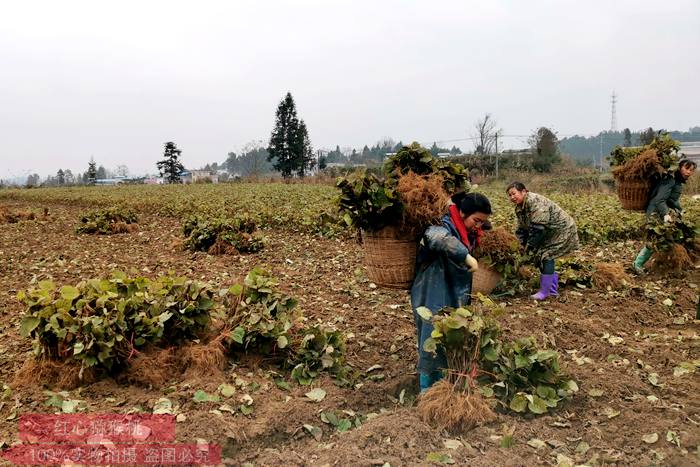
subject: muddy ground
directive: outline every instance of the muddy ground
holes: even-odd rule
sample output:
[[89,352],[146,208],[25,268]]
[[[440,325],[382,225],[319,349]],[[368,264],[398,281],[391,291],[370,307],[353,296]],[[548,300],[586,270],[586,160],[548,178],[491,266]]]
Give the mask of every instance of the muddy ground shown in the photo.
[[[11,385],[14,375],[31,356],[31,343],[19,335],[19,321],[23,310],[15,295],[38,280],[49,278],[60,284],[75,284],[85,278],[104,277],[116,269],[152,277],[170,271],[223,287],[241,279],[257,264],[272,269],[285,292],[299,299],[300,309],[309,321],[331,323],[349,333],[347,362],[362,373],[376,365],[354,388],[338,387],[326,376],[313,384],[326,390],[326,398],[313,403],[303,395],[309,390],[290,381],[291,391],[280,388],[273,382],[283,371],[259,359],[230,360],[223,375],[195,380],[176,375],[162,387],[130,386],[106,379],[69,391],[69,399],[81,400],[86,413],[150,412],[159,398],[168,398],[178,414],[177,441],[194,443],[200,438],[221,445],[227,465],[426,465],[429,453],[458,465],[700,465],[700,371],[673,376],[679,363],[700,359],[700,321],[694,321],[700,278],[698,267],[676,277],[658,274],[633,277],[631,285],[619,292],[566,286],[559,298],[536,304],[525,295],[499,297],[507,312],[500,320],[507,336],[536,336],[540,343],[559,349],[563,369],[577,381],[581,391],[554,413],[530,418],[501,412],[495,422],[466,433],[444,433],[420,421],[412,404],[417,384],[414,326],[407,292],[378,288],[368,281],[361,264],[361,246],[351,240],[329,239],[288,231],[264,231],[269,244],[258,255],[218,256],[183,251],[173,246],[181,228],[177,220],[141,213],[137,233],[104,236],[77,235],[73,232],[80,208],[51,204],[48,218],[0,226],[0,381],[13,387],[0,403],[0,441],[10,445],[18,441],[18,416],[29,413],[53,413],[46,387]],[[222,382],[237,386],[230,405],[247,393],[254,401],[250,416],[218,409],[226,401],[198,403],[192,397],[199,388],[213,395]],[[583,255],[593,260],[630,262],[639,246],[638,241],[585,249]],[[320,412],[334,409],[368,417],[359,427],[340,433],[320,420]],[[501,448],[503,435],[513,429],[513,445]],[[40,213],[42,206],[6,203],[11,209],[31,208]],[[318,427],[323,431],[314,438],[303,425]]]

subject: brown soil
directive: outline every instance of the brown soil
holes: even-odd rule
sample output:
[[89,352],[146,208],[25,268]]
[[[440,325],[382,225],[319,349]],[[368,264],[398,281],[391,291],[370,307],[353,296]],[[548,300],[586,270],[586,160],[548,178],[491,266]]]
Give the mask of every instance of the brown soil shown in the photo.
[[[333,324],[349,334],[347,360],[362,376],[354,388],[338,387],[325,375],[312,384],[328,393],[321,402],[312,402],[303,395],[312,388],[296,385],[285,371],[260,358],[227,358],[221,372],[205,376],[167,371],[158,385],[101,379],[69,392],[69,398],[82,400],[85,413],[151,411],[158,398],[168,398],[181,419],[177,424],[177,441],[193,443],[199,438],[222,445],[226,465],[297,465],[426,465],[428,453],[447,454],[458,465],[557,465],[563,455],[574,463],[629,465],[697,465],[700,440],[700,380],[698,372],[674,376],[675,366],[700,358],[700,321],[694,321],[700,278],[700,269],[693,267],[677,278],[659,272],[631,278],[632,283],[618,291],[562,287],[559,297],[536,304],[527,295],[497,298],[507,311],[499,320],[506,338],[533,335],[541,342],[560,351],[562,369],[577,381],[581,391],[555,412],[537,417],[526,417],[499,411],[496,420],[460,436],[435,429],[421,420],[414,405],[416,389],[416,350],[414,324],[407,291],[373,288],[361,267],[361,247],[351,240],[327,239],[290,231],[268,231],[266,249],[253,255],[219,256],[175,250],[170,244],[181,228],[176,220],[142,213],[139,232],[116,236],[80,236],[72,232],[79,208],[52,204],[50,219],[0,225],[0,381],[13,388],[0,402],[0,441],[18,442],[18,417],[28,413],[56,411],[45,403],[50,395],[41,384],[23,385],[11,383],[15,375],[32,355],[30,341],[20,337],[18,324],[23,310],[15,296],[36,281],[51,278],[58,284],[74,284],[85,278],[106,276],[115,269],[151,277],[170,271],[223,287],[240,280],[258,263],[272,269],[285,292],[299,299],[299,307],[309,321]],[[614,255],[615,262],[629,265],[641,244],[627,241],[598,248],[587,247],[581,254],[591,258]],[[360,427],[341,433],[320,419],[320,411],[335,410],[370,416]],[[214,395],[223,382],[235,386],[235,394],[218,402],[195,402],[192,397],[198,389]],[[245,394],[253,399],[251,415],[243,415],[238,409]],[[513,429],[513,446],[501,447],[502,437]],[[318,441],[303,425],[321,428]],[[41,208],[17,204],[8,207],[14,211]],[[648,445],[642,437],[657,432],[657,441]],[[292,390],[278,387],[275,380],[285,378]],[[545,442],[540,448],[527,445],[534,437]],[[667,441],[667,432],[674,432],[680,445]],[[461,439],[461,444],[447,443],[446,439]]]

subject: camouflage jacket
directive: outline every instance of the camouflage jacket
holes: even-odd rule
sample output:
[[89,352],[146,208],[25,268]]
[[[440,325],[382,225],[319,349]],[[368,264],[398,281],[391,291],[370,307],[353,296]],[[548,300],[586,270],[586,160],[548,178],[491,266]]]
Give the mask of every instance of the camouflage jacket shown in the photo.
[[572,217],[553,201],[536,193],[528,192],[522,204],[517,206],[515,210],[518,221],[518,228],[529,230],[531,224],[538,224],[545,227],[544,238],[536,253],[542,260],[553,259],[567,255],[580,247],[576,225]]

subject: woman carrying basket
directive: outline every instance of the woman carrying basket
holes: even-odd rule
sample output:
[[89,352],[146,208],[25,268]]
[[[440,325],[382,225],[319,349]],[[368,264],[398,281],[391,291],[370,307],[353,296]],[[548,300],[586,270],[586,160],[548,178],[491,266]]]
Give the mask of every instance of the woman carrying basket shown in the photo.
[[458,307],[470,304],[472,274],[478,267],[477,261],[470,253],[478,244],[482,226],[486,223],[492,211],[490,202],[486,196],[478,193],[459,193],[452,196],[448,213],[442,219],[440,225],[428,227],[421,240],[416,261],[416,275],[411,290],[411,302],[417,331],[418,349],[418,368],[421,393],[442,377],[442,370],[448,367],[445,356],[439,349],[437,355],[423,350],[423,344],[433,331],[432,323],[421,318],[416,310],[420,307],[427,307],[433,314],[445,307]]
[[506,192],[511,202],[515,204],[515,211],[518,222],[516,235],[527,252],[533,256],[540,269],[540,287],[537,293],[530,297],[536,300],[543,300],[548,297],[558,295],[558,276],[555,271],[555,259],[571,253],[579,248],[579,240],[575,220],[553,201],[536,193],[529,192],[521,182],[513,182],[507,187]]
[[[653,188],[646,211],[646,216],[648,221],[658,215],[658,219],[662,219],[666,223],[672,222],[671,209],[680,218],[683,212],[679,201],[683,186],[693,174],[697,166],[696,162],[688,159],[684,159],[679,162],[678,169],[674,172],[673,176],[666,176]],[[633,263],[633,268],[637,274],[642,274],[644,271],[644,265],[652,255],[653,251],[649,246],[644,246],[637,255]]]

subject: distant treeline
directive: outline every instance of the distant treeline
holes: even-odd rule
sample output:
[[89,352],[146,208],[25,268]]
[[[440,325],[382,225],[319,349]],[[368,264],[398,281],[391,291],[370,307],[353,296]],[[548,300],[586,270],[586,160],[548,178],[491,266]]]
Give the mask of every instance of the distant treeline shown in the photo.
[[[630,132],[625,138],[627,129],[617,132],[603,132],[595,136],[583,137],[585,136],[576,136],[561,138],[559,141],[559,148],[562,154],[567,154],[580,163],[589,164],[594,160],[599,161],[600,153],[605,158],[615,146],[636,146],[641,144],[643,138],[648,136],[649,129],[640,131]],[[700,127],[696,126],[691,128],[687,132],[677,131],[668,131],[669,135],[674,139],[682,142],[691,141],[700,141]],[[653,129],[651,133],[657,133]]]

